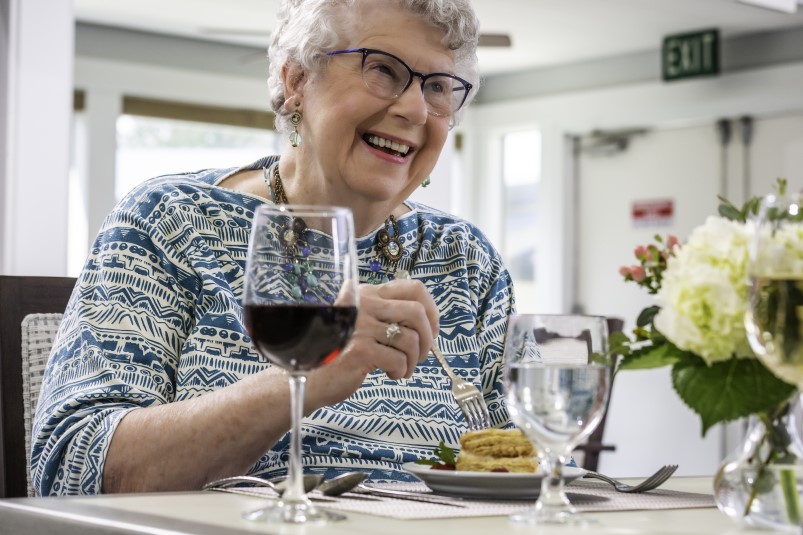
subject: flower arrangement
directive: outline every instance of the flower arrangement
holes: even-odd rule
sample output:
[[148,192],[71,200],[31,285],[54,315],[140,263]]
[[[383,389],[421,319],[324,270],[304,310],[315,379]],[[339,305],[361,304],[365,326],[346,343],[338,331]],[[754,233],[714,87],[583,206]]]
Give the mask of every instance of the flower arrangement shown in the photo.
[[[675,236],[655,236],[655,243],[636,247],[634,254],[639,263],[619,269],[624,280],[634,282],[656,296],[656,304],[645,309],[638,316],[632,339],[622,332],[611,335],[611,350],[622,357],[619,370],[647,369],[671,365],[672,386],[684,403],[700,416],[703,436],[713,425],[752,415],[773,413],[795,393],[795,387],[777,378],[754,356],[747,339],[744,323],[748,302],[747,266],[749,245],[753,231],[748,219],[757,212],[761,198],[753,198],[740,209],[720,196],[719,217],[712,216],[694,230],[682,246]],[[779,181],[779,188],[785,188],[785,181]]]
[[[722,511],[754,526],[799,525],[803,516],[796,478],[801,478],[801,463],[790,448],[791,439],[786,422],[797,387],[780,379],[755,357],[747,338],[745,318],[749,302],[748,262],[750,245],[755,231],[750,219],[757,214],[762,199],[753,198],[739,208],[720,196],[719,216],[709,218],[692,232],[683,245],[673,236],[655,236],[655,243],[636,247],[634,253],[638,263],[620,268],[623,278],[642,287],[656,298],[656,304],[645,309],[638,316],[632,339],[623,333],[612,333],[610,343],[612,353],[622,355],[619,370],[645,369],[670,366],[673,387],[684,403],[700,416],[703,436],[713,425],[753,415],[757,420],[741,449],[723,462],[715,477],[715,500]],[[786,233],[777,233],[772,243],[803,262],[803,226]],[[778,519],[767,520],[767,511],[783,511]],[[784,194],[787,181],[780,179],[777,184],[780,195]]]

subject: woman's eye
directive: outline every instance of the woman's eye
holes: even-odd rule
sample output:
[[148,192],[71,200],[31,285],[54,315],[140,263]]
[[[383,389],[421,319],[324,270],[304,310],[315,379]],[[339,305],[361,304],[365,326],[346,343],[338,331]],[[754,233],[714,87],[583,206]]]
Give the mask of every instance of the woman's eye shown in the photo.
[[395,78],[397,77],[396,73],[393,68],[386,64],[377,62],[378,63],[373,63],[369,66],[367,66],[373,74],[384,75],[390,77]]
[[425,88],[426,92],[434,94],[442,94],[447,92],[447,88],[443,81],[437,80],[428,81]]

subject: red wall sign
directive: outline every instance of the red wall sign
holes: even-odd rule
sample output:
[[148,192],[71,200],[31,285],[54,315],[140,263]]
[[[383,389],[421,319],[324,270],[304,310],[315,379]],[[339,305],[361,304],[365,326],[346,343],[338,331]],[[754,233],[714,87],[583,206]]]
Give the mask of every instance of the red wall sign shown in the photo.
[[640,227],[649,226],[666,226],[672,224],[674,210],[673,207],[673,200],[669,199],[658,199],[654,200],[645,200],[633,201],[632,206],[631,213],[634,226]]

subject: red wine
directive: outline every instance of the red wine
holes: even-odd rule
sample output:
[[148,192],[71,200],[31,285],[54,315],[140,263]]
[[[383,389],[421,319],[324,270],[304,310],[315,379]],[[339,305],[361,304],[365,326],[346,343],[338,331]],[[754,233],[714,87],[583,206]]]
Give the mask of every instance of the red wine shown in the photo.
[[357,316],[357,308],[352,306],[310,305],[306,304],[246,305],[244,309],[245,325],[258,352],[272,362],[290,371],[308,371],[327,363],[336,358],[352,334]]

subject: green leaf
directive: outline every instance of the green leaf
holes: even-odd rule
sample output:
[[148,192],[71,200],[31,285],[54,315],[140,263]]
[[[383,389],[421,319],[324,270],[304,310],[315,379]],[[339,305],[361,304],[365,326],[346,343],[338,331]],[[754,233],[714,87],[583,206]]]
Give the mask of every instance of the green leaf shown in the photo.
[[786,452],[791,443],[791,438],[787,429],[787,427],[783,421],[779,419],[774,419],[768,427],[769,433],[768,440],[774,452]]
[[784,196],[786,193],[788,182],[789,181],[785,178],[779,177],[776,180],[776,185],[778,193],[780,196]]
[[753,197],[745,203],[743,210],[744,215],[746,220],[748,216],[753,216],[757,215],[760,207],[761,201],[761,197]]
[[631,341],[625,333],[621,332],[615,332],[610,334],[609,339],[610,354],[615,355],[620,355],[624,356],[629,355],[631,351],[630,346]]
[[435,448],[434,452],[445,464],[453,466],[456,464],[456,454],[454,450],[449,447],[445,445],[444,441],[440,440],[438,447]]
[[420,459],[415,461],[416,464],[427,465],[439,465],[444,464],[452,466],[455,466],[456,462],[456,454],[454,450],[447,446],[442,439],[434,450],[434,453],[437,457],[437,459]]
[[700,357],[693,359],[683,359],[673,366],[672,373],[673,386],[683,402],[701,417],[703,437],[714,424],[729,421],[759,412],[771,410],[786,400],[796,390],[792,386],[778,379],[757,360],[752,358],[734,358],[708,365]]
[[753,490],[758,494],[766,494],[774,489],[776,480],[773,472],[762,467],[759,471],[758,476],[755,480],[752,486]]
[[660,307],[656,305],[645,308],[642,310],[637,319],[636,323],[638,327],[644,327],[651,324],[654,318],[660,310]]
[[631,353],[623,358],[619,366],[620,370],[638,370],[659,368],[665,366],[674,365],[680,361],[683,356],[684,352],[668,342],[657,345],[652,345],[642,349],[636,350],[631,350]]
[[737,221],[744,222],[744,216],[739,209],[735,207],[732,203],[721,197],[719,197],[722,202],[718,207],[718,212],[720,216],[729,220],[733,221]]

